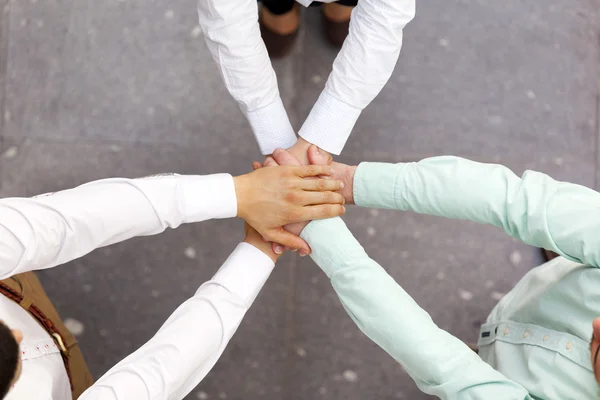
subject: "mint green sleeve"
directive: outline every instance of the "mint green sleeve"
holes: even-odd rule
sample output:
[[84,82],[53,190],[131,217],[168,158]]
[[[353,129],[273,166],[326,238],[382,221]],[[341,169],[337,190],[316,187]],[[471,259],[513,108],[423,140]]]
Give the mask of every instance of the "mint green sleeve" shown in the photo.
[[313,221],[303,231],[301,237],[308,242],[312,250],[311,256],[327,275],[348,314],[363,332],[402,365],[423,392],[445,399],[497,399],[501,400],[530,399],[526,390],[517,383],[510,380],[484,362],[481,358],[458,339],[436,326],[428,314],[388,275],[384,269],[371,259],[339,218]]
[[500,165],[479,163],[455,157],[446,156],[426,159],[416,163],[387,164],[383,163],[361,163],[356,171],[354,181],[354,198],[356,204],[362,206],[414,211],[419,213],[491,224],[502,228],[510,235],[528,244],[554,251],[573,261],[598,267],[600,263],[600,193],[580,185],[556,181],[543,173],[528,171],[520,178],[507,168]]

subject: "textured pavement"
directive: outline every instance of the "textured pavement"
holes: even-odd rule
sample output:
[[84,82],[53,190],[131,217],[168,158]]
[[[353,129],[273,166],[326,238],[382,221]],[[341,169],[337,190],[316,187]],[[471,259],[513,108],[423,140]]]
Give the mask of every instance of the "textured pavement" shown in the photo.
[[[203,174],[219,172],[244,173],[259,154],[246,120],[226,91],[196,25],[195,1],[119,0],[0,0],[5,8],[0,20],[0,123],[1,129],[0,196],[26,196],[67,188],[95,179],[116,176],[134,177],[163,172]],[[362,115],[340,159],[347,162],[374,161],[409,161],[445,154],[505,164],[518,173],[530,168],[594,188],[598,186],[599,0],[534,1],[432,0],[418,3],[417,17],[405,31],[404,46],[396,71],[383,91]],[[217,365],[188,399],[426,399],[398,364],[362,334],[345,313],[323,273],[310,260],[287,254],[280,262]],[[40,275],[57,308],[77,334],[95,378],[148,340],[175,308],[213,274],[242,237],[242,223],[236,219],[187,226],[154,237],[140,238],[93,252],[86,257]],[[396,212],[351,208],[344,219],[374,259],[381,263],[430,314],[438,325],[466,341],[476,341],[478,327],[498,299],[529,269],[540,262],[537,250],[519,243],[493,227]],[[299,127],[323,87],[336,53],[323,42],[318,8],[304,12],[304,27],[293,56],[275,64],[282,96],[295,126]]]

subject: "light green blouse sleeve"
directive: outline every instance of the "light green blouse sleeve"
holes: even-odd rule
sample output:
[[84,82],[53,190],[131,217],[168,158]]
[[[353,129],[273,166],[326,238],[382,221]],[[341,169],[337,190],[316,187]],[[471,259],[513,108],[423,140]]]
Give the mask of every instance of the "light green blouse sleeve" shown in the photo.
[[386,164],[382,163],[361,163],[357,169],[354,180],[354,196],[356,204],[361,206],[408,210],[419,213],[487,223],[503,228],[508,234],[531,245],[554,251],[573,261],[599,267],[600,260],[600,193],[580,185],[556,181],[543,173],[528,171],[520,178],[507,168],[500,165],[479,163],[455,157],[446,156],[426,159],[417,163]]
[[311,222],[300,235],[308,242],[312,249],[311,257],[323,270],[329,278],[346,311],[362,331],[403,366],[423,392],[445,399],[497,399],[501,400],[530,399],[526,390],[518,384],[510,380],[481,360],[477,355],[458,339],[437,327],[430,317],[376,262],[370,259],[340,218]]

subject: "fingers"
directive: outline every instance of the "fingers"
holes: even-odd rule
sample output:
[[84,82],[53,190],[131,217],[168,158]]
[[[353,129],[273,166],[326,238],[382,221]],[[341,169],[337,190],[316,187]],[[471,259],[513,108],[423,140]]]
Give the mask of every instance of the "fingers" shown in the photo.
[[302,195],[303,205],[310,205],[333,204],[338,204],[343,205],[345,201],[343,196],[339,193],[328,191],[323,192],[307,192]]
[[280,165],[275,161],[273,157],[270,156],[266,158],[264,163],[263,166],[266,167],[272,167]]
[[297,236],[280,228],[277,232],[272,235],[273,241],[279,243],[281,252],[277,253],[275,245],[272,250],[277,254],[281,254],[283,250],[283,246],[287,247],[292,250],[300,250],[300,253],[305,255],[310,253],[310,248],[304,240]]
[[311,177],[323,175],[328,176],[333,174],[333,171],[331,167],[327,165],[311,165],[307,166],[304,166],[296,168],[295,172],[297,176],[303,178],[307,177]]
[[332,161],[332,156],[327,153],[319,151],[318,147],[312,144],[307,151],[308,157],[310,164],[317,165],[329,165]]
[[313,179],[309,180],[302,180],[298,185],[300,189],[308,191],[338,191],[344,189],[344,184],[341,180],[331,179]]
[[255,161],[252,164],[252,166],[253,170],[257,170],[263,167],[259,162]]
[[323,219],[331,218],[343,215],[345,211],[345,207],[340,204],[325,204],[323,205],[315,205],[311,206],[303,207],[304,212],[303,213],[304,221]]
[[273,153],[273,157],[278,164],[281,165],[302,165],[302,163],[295,157],[292,154],[285,150],[281,149],[276,149]]

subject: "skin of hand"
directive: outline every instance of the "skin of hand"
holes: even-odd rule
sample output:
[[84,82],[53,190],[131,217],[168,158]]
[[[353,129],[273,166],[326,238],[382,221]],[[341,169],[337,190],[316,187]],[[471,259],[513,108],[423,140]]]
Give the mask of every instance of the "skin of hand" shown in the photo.
[[[292,249],[303,250],[307,254],[311,251],[307,243],[293,234],[284,230],[283,226],[292,223],[320,219],[330,218],[344,213],[343,196],[336,192],[344,186],[340,180],[316,178],[320,176],[331,176],[331,170],[329,166],[314,166],[288,166],[277,168],[266,168],[233,178],[234,182],[238,206],[238,216],[242,218],[265,238],[282,244]],[[317,179],[303,179],[312,177]]]
[[[289,152],[278,148],[273,154],[272,159],[267,159],[264,166],[266,167],[282,165],[300,165],[300,161]],[[323,152],[316,146],[310,145],[307,151],[307,155],[312,164],[327,164],[332,162],[332,158],[327,152]],[[343,177],[351,183],[353,179],[355,168],[339,163],[335,163],[342,169],[339,171],[333,170],[333,175],[337,175]],[[308,222],[303,222],[286,225],[284,229],[294,234],[299,235]],[[279,243],[273,243],[273,251],[278,252],[283,250],[283,246]],[[256,169],[263,167],[259,163],[255,162],[252,167]],[[352,201],[353,199],[352,190],[345,193]],[[300,255],[303,256],[305,255],[301,250]],[[342,190],[346,187],[344,183]]]
[[273,252],[271,244],[269,242],[265,242],[260,234],[246,222],[244,226],[245,233],[245,237],[244,242],[248,243],[256,248],[272,259],[275,264],[281,255]]
[[327,164],[331,166],[334,172],[331,176],[331,178],[343,181],[343,189],[339,192],[343,195],[346,204],[354,204],[353,189],[353,181],[357,166],[352,166],[333,161],[329,153],[324,152],[315,145],[311,145],[307,152],[308,158],[311,165],[323,165]]
[[[309,148],[314,145],[300,137],[294,145],[288,149],[288,152],[297,159],[300,165],[309,165],[308,150]],[[319,148],[321,154],[325,157],[330,161],[322,164],[329,164],[332,159],[331,155],[327,152]],[[273,156],[268,156],[264,162],[264,166],[272,166],[274,160]]]
[[[334,161],[329,153],[324,152],[315,145],[310,145],[307,154],[308,158],[311,165],[323,165],[327,164],[331,166],[334,172],[330,177],[334,179],[341,180],[344,185],[343,189],[339,192],[343,195],[346,204],[354,204],[353,191],[353,181],[357,166],[348,165]],[[274,157],[269,157],[263,166],[275,166],[280,165],[275,159]],[[299,160],[292,161],[289,157],[291,154],[287,150],[288,156],[284,156],[289,165],[299,165]],[[278,149],[276,152],[278,157],[282,157],[282,150],[284,153],[287,151]],[[252,166],[256,169],[262,165],[255,161]],[[282,159],[283,164],[287,162]]]
[[[266,168],[273,167],[279,167],[280,164],[275,161],[276,157],[282,164],[289,165],[294,165],[298,166],[301,165],[299,160],[297,159],[288,152],[282,149],[276,149],[272,157],[268,157],[265,161],[264,166],[257,162],[253,162],[253,170],[259,170],[264,167]],[[292,234],[299,235],[308,222],[300,222],[298,223],[288,224],[283,227],[286,231]],[[269,238],[263,238],[264,241],[268,243],[269,246],[272,246],[272,251],[277,254],[281,254],[284,250],[288,249],[286,246],[279,242],[272,242],[267,239]],[[305,251],[304,249],[301,249],[298,254],[303,257],[310,253]]]

